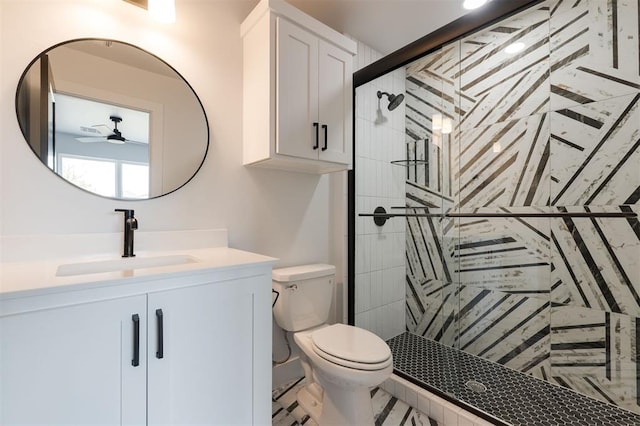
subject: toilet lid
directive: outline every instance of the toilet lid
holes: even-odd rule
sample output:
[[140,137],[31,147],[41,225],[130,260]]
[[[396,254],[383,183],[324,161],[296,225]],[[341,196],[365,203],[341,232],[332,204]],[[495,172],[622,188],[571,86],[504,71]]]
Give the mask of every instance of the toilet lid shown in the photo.
[[[380,368],[384,368],[388,362],[391,356],[390,348],[380,337],[366,330],[359,328],[342,324],[335,324],[331,326],[325,327],[312,333],[311,338],[317,353],[322,356],[322,352],[330,357],[328,360],[348,366],[354,363],[359,364],[375,364],[370,367]],[[347,365],[343,362],[339,362],[339,360],[347,361]],[[363,365],[358,368],[366,368]]]

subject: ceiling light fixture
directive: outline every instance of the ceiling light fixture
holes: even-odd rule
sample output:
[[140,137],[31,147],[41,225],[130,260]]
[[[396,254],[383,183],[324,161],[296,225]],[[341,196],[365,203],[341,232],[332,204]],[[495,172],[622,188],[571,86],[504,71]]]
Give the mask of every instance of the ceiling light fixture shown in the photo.
[[175,6],[175,0],[123,0],[149,11],[150,15],[156,20],[163,23],[172,23],[176,21]]
[[478,8],[486,4],[488,0],[465,0],[463,4],[463,8],[469,10],[477,9]]
[[175,0],[148,0],[148,9],[151,16],[158,21],[164,23],[171,23],[175,22],[176,18],[175,11]]
[[523,50],[526,46],[524,43],[520,42],[516,42],[509,45],[505,48],[505,53],[510,54],[514,54],[519,52]]

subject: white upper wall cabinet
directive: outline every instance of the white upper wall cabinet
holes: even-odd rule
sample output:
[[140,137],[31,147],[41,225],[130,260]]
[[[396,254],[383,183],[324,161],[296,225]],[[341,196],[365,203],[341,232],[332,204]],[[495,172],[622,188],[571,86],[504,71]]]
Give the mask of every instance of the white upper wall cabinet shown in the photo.
[[352,128],[352,59],[357,47],[354,42],[281,0],[262,0],[241,26],[244,51],[243,135],[243,164],[313,173],[325,173],[349,169],[351,164]]

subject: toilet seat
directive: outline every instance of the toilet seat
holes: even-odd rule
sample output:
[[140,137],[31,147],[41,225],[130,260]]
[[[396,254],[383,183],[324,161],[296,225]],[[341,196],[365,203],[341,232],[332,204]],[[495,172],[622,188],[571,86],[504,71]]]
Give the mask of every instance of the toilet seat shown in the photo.
[[316,330],[310,335],[313,350],[317,355],[330,362],[349,368],[368,371],[381,370],[389,366],[392,361],[390,349],[386,343],[378,336],[366,330],[359,328],[342,324],[336,324]]

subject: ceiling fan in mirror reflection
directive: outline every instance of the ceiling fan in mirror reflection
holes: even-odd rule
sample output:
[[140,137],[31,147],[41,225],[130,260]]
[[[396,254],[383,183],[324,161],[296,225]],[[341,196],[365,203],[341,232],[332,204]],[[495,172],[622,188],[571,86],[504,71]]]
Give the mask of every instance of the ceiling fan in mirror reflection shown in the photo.
[[114,128],[112,129],[106,124],[93,125],[89,127],[84,126],[80,126],[80,130],[87,133],[93,133],[101,136],[76,137],[75,139],[83,143],[106,142],[117,144],[124,144],[125,142],[142,143],[140,142],[128,140],[122,136],[121,132],[118,128],[118,123],[122,122],[122,118],[117,116],[110,116],[109,118],[114,124]]
[[54,130],[56,139],[67,137],[73,138],[76,142],[87,143],[138,144],[148,146],[150,138],[150,113],[139,108],[138,109],[112,102],[105,102],[94,97],[90,98],[80,96],[66,92],[56,92],[52,94]]

